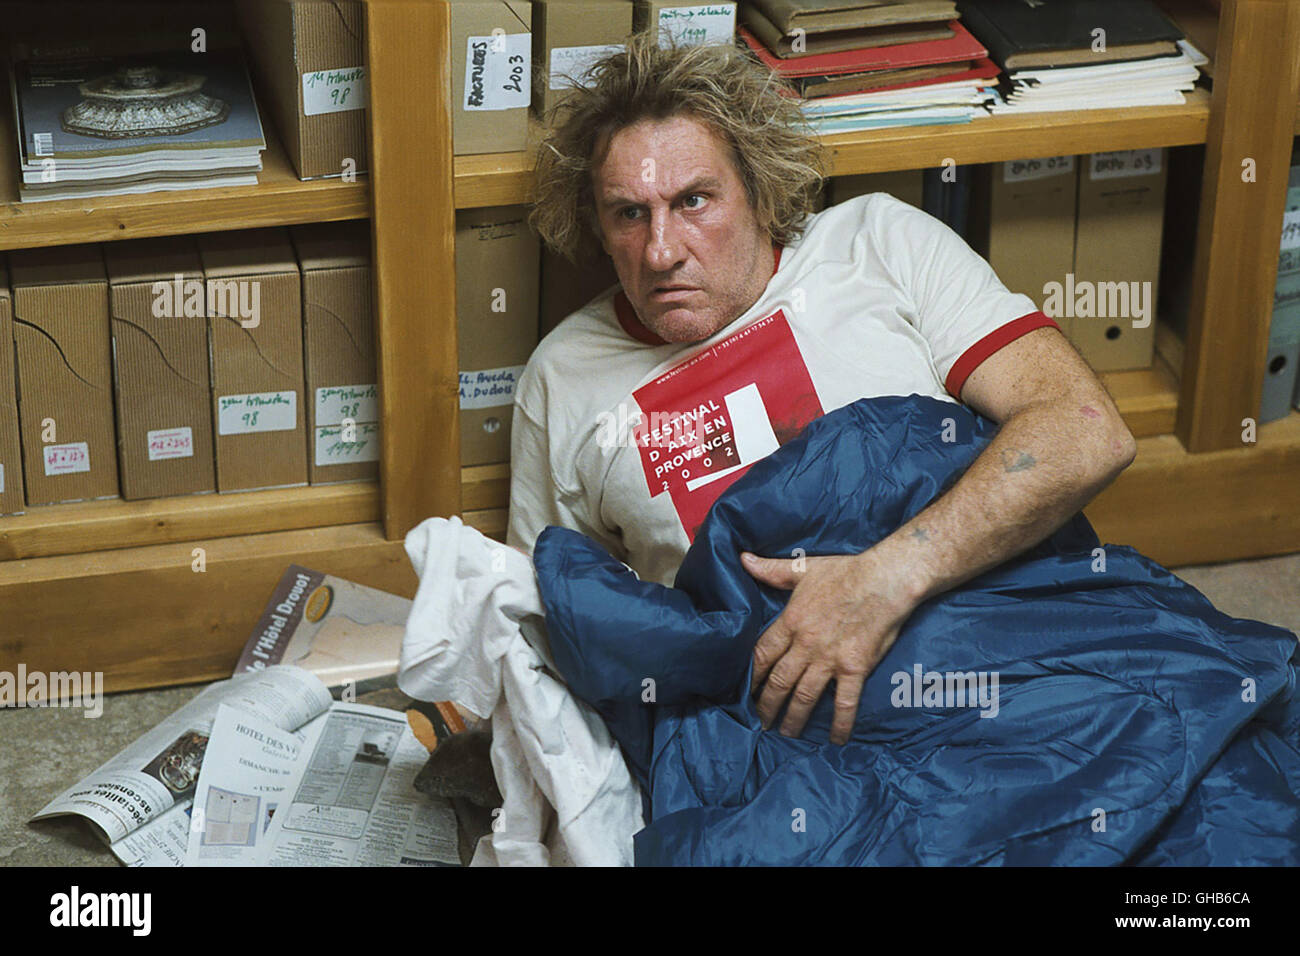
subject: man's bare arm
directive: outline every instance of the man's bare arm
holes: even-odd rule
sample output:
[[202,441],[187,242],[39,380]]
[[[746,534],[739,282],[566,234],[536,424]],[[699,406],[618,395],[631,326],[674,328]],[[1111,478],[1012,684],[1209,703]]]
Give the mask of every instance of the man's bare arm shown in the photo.
[[875,547],[881,557],[895,564],[912,600],[917,604],[998,565],[1043,540],[1092,499],[1133,460],[1137,445],[1100,382],[1056,328],[1043,328],[1030,332],[991,355],[971,374],[962,390],[962,400],[985,416],[1001,423],[1001,430],[958,481],[945,494]]
[[986,359],[969,377],[962,390],[962,400],[1002,425],[1000,431],[951,489],[901,528],[859,555],[806,558],[800,573],[792,560],[744,556],[748,573],[773,587],[794,589],[786,608],[760,638],[755,648],[752,687],[761,690],[756,710],[767,727],[786,705],[781,733],[798,736],[829,681],[836,681],[831,740],[843,744],[852,732],[863,683],[894,642],[916,605],[1028,549],[1061,525],[1133,460],[1136,444],[1102,385],[1056,328],[1042,328],[1026,334]]

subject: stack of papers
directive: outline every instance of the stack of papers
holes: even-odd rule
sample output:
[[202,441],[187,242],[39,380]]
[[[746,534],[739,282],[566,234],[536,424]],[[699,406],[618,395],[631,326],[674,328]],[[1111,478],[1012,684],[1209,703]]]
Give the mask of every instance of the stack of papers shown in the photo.
[[1075,67],[1042,68],[1020,70],[1008,75],[1010,86],[1004,101],[989,107],[993,113],[1055,111],[1181,104],[1185,102],[1184,93],[1194,89],[1200,66],[1208,62],[1208,57],[1185,40],[1178,40],[1178,55]]
[[967,123],[977,116],[984,114],[991,104],[1001,104],[1001,99],[996,91],[983,80],[973,79],[902,90],[893,90],[823,98],[802,103],[803,110],[813,128],[822,133],[834,133],[883,127]]

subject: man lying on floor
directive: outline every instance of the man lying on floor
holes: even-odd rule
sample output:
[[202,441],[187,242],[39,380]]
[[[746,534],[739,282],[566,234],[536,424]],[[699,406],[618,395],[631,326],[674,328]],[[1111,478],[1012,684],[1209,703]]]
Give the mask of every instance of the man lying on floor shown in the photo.
[[750,466],[824,414],[865,397],[916,394],[964,403],[1001,426],[996,438],[946,494],[878,544],[853,557],[747,558],[746,570],[769,585],[794,589],[788,606],[756,646],[753,668],[761,715],[770,723],[788,702],[779,730],[797,736],[814,704],[834,680],[836,741],[848,738],[864,680],[888,650],[908,616],[923,601],[1031,547],[1074,515],[1134,459],[1136,444],[1101,383],[1054,324],[1027,296],[1009,292],[986,263],[942,222],[884,193],[864,195],[814,214],[820,148],[767,69],[726,46],[659,49],[652,40],[639,39],[595,68],[590,85],[575,91],[540,153],[533,224],[552,249],[577,259],[603,248],[622,285],[569,317],[537,347],[518,384],[513,423],[509,543],[528,551],[547,524],[574,529],[596,539],[645,579],[669,584],[710,505]]
[[1133,460],[1135,444],[1099,381],[1030,298],[1008,292],[985,262],[941,222],[882,193],[867,195],[810,216],[818,152],[770,77],[727,47],[662,50],[640,38],[596,67],[590,87],[576,92],[540,154],[535,227],[565,254],[596,246],[611,256],[621,284],[566,319],[541,343],[521,378],[515,404],[509,541],[532,557],[498,545],[454,519],[428,519],[405,542],[421,580],[405,636],[399,686],[422,700],[453,699],[492,721],[492,765],[504,799],[481,861],[670,864],[1300,864],[1300,714],[1294,633],[1221,614],[1198,592],[1128,546],[1100,543],[1079,509]]

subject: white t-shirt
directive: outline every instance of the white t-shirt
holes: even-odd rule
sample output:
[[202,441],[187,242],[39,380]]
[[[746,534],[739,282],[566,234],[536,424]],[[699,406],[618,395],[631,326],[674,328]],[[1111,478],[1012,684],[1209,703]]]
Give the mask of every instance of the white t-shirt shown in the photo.
[[887,194],[873,192],[811,215],[799,240],[773,251],[777,266],[765,291],[747,312],[702,343],[664,343],[641,324],[619,287],[613,287],[559,324],[535,350],[517,386],[512,425],[512,475],[508,543],[530,551],[542,529],[553,523],[594,537],[644,579],[670,584],[694,534],[714,500],[753,463],[793,437],[814,418],[863,398],[917,393],[955,402],[966,377],[988,355],[1031,329],[1054,324],[1027,296],[1008,291],[987,263],[943,222]]

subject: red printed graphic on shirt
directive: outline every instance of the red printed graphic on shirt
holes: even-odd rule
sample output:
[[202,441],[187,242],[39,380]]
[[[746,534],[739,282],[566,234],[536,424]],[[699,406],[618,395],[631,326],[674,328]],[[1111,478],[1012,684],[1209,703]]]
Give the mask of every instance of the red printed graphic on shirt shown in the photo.
[[804,360],[783,311],[777,310],[673,368],[633,393],[642,415],[635,434],[650,496],[669,494],[688,537],[691,541],[714,501],[752,465],[794,437],[823,412]]

